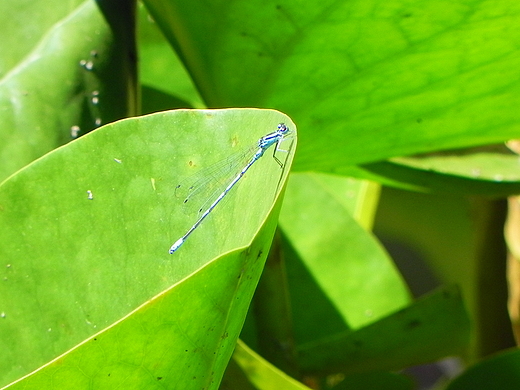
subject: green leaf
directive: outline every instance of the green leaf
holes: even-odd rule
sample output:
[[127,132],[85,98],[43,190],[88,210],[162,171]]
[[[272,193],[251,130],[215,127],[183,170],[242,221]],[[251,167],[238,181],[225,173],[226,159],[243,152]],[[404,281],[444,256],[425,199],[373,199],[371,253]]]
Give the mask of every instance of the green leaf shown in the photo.
[[452,287],[443,289],[420,299],[410,306],[379,321],[356,331],[332,334],[327,337],[299,346],[299,356],[303,372],[325,375],[339,372],[350,373],[359,373],[380,370],[397,370],[407,366],[428,363],[449,355],[461,353],[468,345],[469,337],[469,320],[458,289]]
[[400,186],[412,185],[423,191],[437,191],[441,192],[503,196],[520,191],[520,177],[518,173],[518,155],[513,153],[503,145],[491,145],[493,146],[451,151],[408,157],[393,158],[388,162],[383,162],[363,165],[363,169],[372,174],[384,175],[387,180],[391,178],[398,180]]
[[404,157],[392,159],[394,163],[406,165],[424,170],[431,170],[463,177],[499,182],[520,182],[520,174],[518,170],[518,155],[510,151],[503,145],[497,145],[484,148],[478,148],[447,152],[411,157]]
[[259,243],[254,243],[252,248],[231,252],[210,263],[154,298],[106,329],[92,336],[77,346],[9,388],[14,389],[70,388],[75,389],[108,389],[116,387],[131,389],[156,388],[201,388],[216,389],[233,351],[251,298],[262,269],[262,256]]
[[518,368],[520,364],[520,351],[515,349],[501,352],[471,367],[457,378],[450,384],[446,388],[446,390],[475,390],[494,389],[509,390],[518,389],[520,381],[520,372]]
[[[234,110],[174,111],[120,121],[103,127],[41,158],[0,184],[0,256],[4,263],[0,288],[0,349],[9,352],[0,355],[1,383],[5,384],[34,370],[72,348],[78,347],[37,375],[35,386],[50,377],[55,381],[70,380],[70,375],[51,374],[61,365],[73,367],[75,381],[82,381],[75,368],[85,368],[91,375],[103,377],[107,372],[96,367],[133,362],[124,369],[125,375],[151,376],[141,368],[157,363],[158,355],[143,353],[143,349],[163,343],[167,349],[175,340],[188,338],[186,327],[200,338],[189,337],[189,349],[193,351],[205,344],[204,357],[222,353],[215,362],[200,365],[195,354],[192,370],[200,370],[196,376],[205,382],[211,375],[217,384],[233,348],[272,238],[281,201],[279,196],[293,157],[289,154],[283,172],[268,153],[252,167],[234,190],[174,255],[168,254],[169,246],[195,222],[183,212],[182,201],[174,195],[176,183],[200,168],[229,156],[230,152],[258,141],[259,137],[274,130],[279,122],[284,121],[296,135],[296,128],[287,117],[276,111],[238,109]],[[212,326],[231,338],[224,351],[217,351]],[[213,259],[241,247],[210,267],[212,271],[197,271]],[[218,311],[218,318],[213,320],[201,309],[199,300],[207,300],[207,310]],[[96,347],[92,336],[106,331],[103,347]],[[171,320],[167,324],[148,317],[151,311]],[[201,294],[211,285],[222,293]],[[127,315],[157,294],[156,298],[131,315]],[[181,327],[174,318],[185,318]],[[176,310],[185,310],[174,315],[167,310]],[[187,372],[183,366],[178,366],[179,373]],[[168,368],[169,375],[176,375]]]
[[357,329],[407,305],[410,298],[406,287],[391,260],[377,241],[353,219],[357,209],[356,203],[365,197],[364,187],[354,180],[323,174],[292,174],[286,192],[286,199],[280,217],[280,224],[290,249],[286,254],[287,269],[294,313],[296,338],[301,343],[344,329]]
[[[243,371],[249,380],[254,386],[255,389],[262,390],[281,389],[288,390],[310,390],[310,388],[292,378],[271,364],[256,353],[240,340],[238,340],[235,350],[233,354],[233,359]],[[230,377],[227,381],[231,382]]]
[[[452,171],[448,173],[435,170],[423,169],[423,167],[417,167],[417,160],[410,164],[405,164],[389,161],[368,164],[358,167],[350,167],[346,169],[342,169],[343,173],[376,181],[389,186],[421,192],[433,192],[459,194],[471,194],[498,197],[503,197],[520,192],[520,183],[516,181],[508,181],[503,179],[505,174],[516,169],[517,163],[509,159],[501,161],[492,157],[481,161],[479,163],[489,165],[488,170],[495,173],[495,180],[479,177],[473,178],[466,175],[458,175]],[[459,168],[471,169],[472,162],[464,158],[457,164]],[[443,166],[449,162],[436,159],[435,163]],[[502,165],[501,169],[492,169],[493,165]]]
[[520,98],[518,90],[520,59],[517,54],[518,29],[520,5],[507,0],[437,1],[365,1],[333,2],[255,1],[211,4],[203,1],[146,0],[146,5],[166,36],[178,52],[207,104],[211,106],[247,106],[276,107],[291,115],[299,125],[301,143],[294,169],[335,172],[340,167],[382,160],[391,157],[499,142],[518,136]]
[[0,20],[3,26],[1,38],[3,50],[0,54],[0,173],[0,181],[45,153],[100,125],[137,113],[135,47],[133,40],[134,19],[132,2],[122,2],[117,10],[111,9],[108,2],[76,1],[50,8],[47,3],[11,3],[3,1],[0,7]]
[[[143,112],[149,112],[170,108],[203,108],[204,104],[194,86],[193,81],[169,43],[165,39],[155,23],[142,4],[139,4],[139,24],[138,28],[139,38],[140,72],[140,81],[145,86],[142,97]],[[166,99],[159,100],[150,95],[151,90],[167,95]]]
[[359,374],[354,374],[346,376],[339,384],[333,387],[334,390],[364,390],[368,389],[375,390],[411,390],[416,388],[416,387],[412,380],[403,375],[387,372],[369,372],[371,373]]

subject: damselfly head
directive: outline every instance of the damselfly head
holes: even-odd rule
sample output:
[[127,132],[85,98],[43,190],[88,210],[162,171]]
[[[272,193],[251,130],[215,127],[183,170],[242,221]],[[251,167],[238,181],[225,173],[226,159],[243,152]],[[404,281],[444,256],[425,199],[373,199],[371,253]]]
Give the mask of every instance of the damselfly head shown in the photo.
[[280,123],[278,126],[278,132],[282,133],[280,134],[285,134],[289,132],[289,128],[283,123]]

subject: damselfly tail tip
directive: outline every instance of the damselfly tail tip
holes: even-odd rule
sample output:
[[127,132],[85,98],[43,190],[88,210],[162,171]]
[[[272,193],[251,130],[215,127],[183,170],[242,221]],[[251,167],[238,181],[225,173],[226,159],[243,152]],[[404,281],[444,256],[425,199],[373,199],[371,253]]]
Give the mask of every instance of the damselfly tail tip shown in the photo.
[[179,249],[179,248],[184,242],[184,238],[181,238],[175,242],[171,247],[169,251],[169,254],[172,254]]

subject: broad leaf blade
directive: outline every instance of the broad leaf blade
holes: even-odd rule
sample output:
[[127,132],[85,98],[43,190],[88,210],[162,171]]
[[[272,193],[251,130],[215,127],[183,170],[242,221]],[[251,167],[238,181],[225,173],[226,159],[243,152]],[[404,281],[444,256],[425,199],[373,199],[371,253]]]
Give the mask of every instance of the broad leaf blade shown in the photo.
[[[517,161],[498,161],[491,156],[488,160],[481,160],[484,165],[491,167],[504,163],[500,170],[491,168],[495,175],[495,179],[476,177],[471,177],[471,174],[459,175],[455,172],[443,172],[427,169],[417,168],[415,163],[409,165],[388,161],[368,164],[357,167],[348,167],[341,170],[343,174],[370,179],[389,186],[421,192],[430,192],[480,195],[498,197],[503,197],[520,192],[520,181],[509,181],[504,178],[507,173],[517,170]],[[460,162],[471,170],[471,162],[467,160]]]
[[[107,2],[76,1],[70,6],[59,3],[57,13],[44,22],[39,19],[44,17],[37,4],[27,8],[23,2],[14,4],[3,2],[9,8],[0,13],[2,23],[7,19],[17,20],[17,34],[31,36],[20,44],[1,39],[4,45],[0,56],[5,58],[0,74],[0,181],[45,153],[99,126],[130,115],[135,115],[137,111],[135,55],[135,45],[133,39],[134,16],[131,2],[121,2],[117,12],[119,23],[115,21],[114,10],[107,6]],[[31,22],[36,18],[36,26]]]
[[520,351],[517,349],[503,351],[480,362],[470,368],[462,374],[446,387],[446,390],[480,390],[493,389],[512,390],[517,389],[520,382],[520,374],[518,368],[520,364]]
[[[238,340],[233,356],[233,360],[241,369],[256,389],[263,390],[275,389],[298,390],[310,390],[310,388],[297,381],[267,361],[251,349],[242,341]],[[228,378],[229,388],[234,388],[239,389],[236,387],[232,387],[232,377]],[[226,375],[231,376],[231,373]]]
[[287,267],[294,314],[296,340],[301,343],[335,332],[347,329],[357,329],[407,305],[410,299],[408,290],[395,266],[378,242],[353,219],[357,202],[363,196],[358,197],[359,187],[353,180],[322,174],[292,174],[288,184],[286,198],[280,217],[280,224],[290,248],[286,255]]
[[[283,120],[296,132],[294,125],[280,112],[259,110],[209,110],[205,111],[175,111],[121,121],[104,127],[44,156],[0,185],[0,257],[6,266],[1,274],[5,279],[0,288],[3,318],[0,324],[2,349],[11,352],[2,355],[3,384],[33,370],[123,317],[150,298],[186,277],[215,257],[228,250],[248,245],[263,224],[282,188],[292,157],[290,153],[283,176],[279,166],[266,155],[253,166],[233,195],[213,213],[175,256],[168,255],[168,248],[193,221],[187,219],[174,195],[175,183],[190,171],[211,160],[225,157],[233,146],[237,147],[273,130]],[[269,231],[261,243],[264,256],[276,224],[276,212],[269,219]]]
[[198,388],[217,389],[222,376],[232,353],[250,301],[261,271],[268,247],[263,247],[264,255],[260,254],[258,246],[254,244],[255,249],[232,252],[207,265],[152,299],[130,314],[105,330],[95,335],[42,368],[8,388],[13,389],[69,388],[80,389],[112,389],[116,387],[131,389],[156,388]]
[[146,0],[147,7],[182,59],[208,106],[255,106],[276,107],[289,113],[299,124],[302,143],[294,169],[336,172],[339,167],[382,160],[390,157],[493,143],[517,137],[520,132],[518,109],[520,98],[517,92],[519,79],[516,70],[520,65],[515,42],[520,38],[518,4],[507,1],[469,1],[433,2],[425,0],[411,2],[393,1],[384,2],[359,0],[339,3],[326,1],[302,4],[291,0],[272,2],[255,1],[212,4],[201,1],[190,2],[159,0]]
[[450,355],[461,353],[468,346],[470,323],[459,292],[457,288],[452,287],[440,290],[422,298],[406,308],[354,332],[342,332],[300,346],[299,353],[300,362],[304,371],[324,375],[340,372],[349,373],[371,372],[377,370],[397,370],[412,365],[429,363]]
[[160,31],[157,25],[145,9],[143,3],[138,3],[139,19],[138,33],[139,41],[139,76],[143,87],[142,94],[142,104],[144,113],[154,112],[160,109],[187,108],[201,108],[205,107],[189,75],[171,46]]
[[362,167],[367,174],[384,175],[383,181],[397,180],[388,184],[405,187],[411,185],[425,192],[432,191],[468,194],[478,194],[498,196],[503,196],[520,191],[520,177],[518,167],[518,155],[513,153],[503,145],[491,145],[486,147],[472,148],[408,157],[394,158],[387,162],[367,164]]

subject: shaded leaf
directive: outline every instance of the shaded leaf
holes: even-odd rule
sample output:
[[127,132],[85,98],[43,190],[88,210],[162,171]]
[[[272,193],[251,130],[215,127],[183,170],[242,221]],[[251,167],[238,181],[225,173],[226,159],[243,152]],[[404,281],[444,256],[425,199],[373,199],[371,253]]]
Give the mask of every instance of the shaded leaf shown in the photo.
[[294,314],[296,338],[300,343],[345,329],[357,329],[407,305],[409,301],[408,291],[390,258],[372,235],[358,225],[351,215],[356,213],[356,203],[364,199],[364,189],[354,180],[322,174],[292,174],[286,192],[286,199],[280,217],[280,225],[287,240],[286,260]]
[[[16,25],[17,35],[27,36],[31,39],[2,40],[4,49],[0,55],[4,60],[0,75],[0,181],[45,153],[103,124],[137,113],[135,54],[135,46],[132,38],[134,25],[132,2],[122,2],[116,13],[124,23],[114,23],[114,10],[107,6],[107,2],[75,1],[69,5],[56,7],[47,7],[53,15],[44,21],[47,10],[42,13],[39,4],[27,7],[25,3],[15,3],[3,2],[4,12],[0,12],[1,21]],[[3,30],[10,34],[13,30]]]
[[[233,359],[242,370],[254,387],[259,390],[282,389],[293,390],[309,390],[309,388],[291,377],[271,364],[251,349],[242,341],[238,340],[235,350],[233,354]],[[227,387],[238,389],[230,383]]]
[[[185,108],[204,108],[205,106],[194,85],[190,75],[184,67],[177,55],[142,4],[138,4],[139,18],[138,35],[139,39],[140,81],[145,87],[142,98],[143,112],[147,113],[156,111],[160,109]],[[158,94],[162,94],[165,98],[159,101]],[[155,92],[152,96],[149,92]]]
[[515,349],[502,352],[483,361],[473,366],[462,374],[446,387],[446,390],[464,390],[495,389],[512,390],[518,388],[520,381],[520,373],[519,369],[520,363],[520,351]]
[[466,348],[469,340],[469,321],[458,289],[452,287],[443,289],[420,299],[410,306],[374,323],[354,332],[344,332],[331,335],[299,347],[299,356],[303,371],[322,375],[340,372],[349,373],[358,373],[382,370],[397,370],[408,366],[432,362],[446,356],[459,353]]
[[403,375],[387,372],[373,372],[366,374],[354,374],[346,376],[338,385],[333,387],[334,390],[364,390],[368,389],[375,390],[411,390],[417,388],[411,380]]

